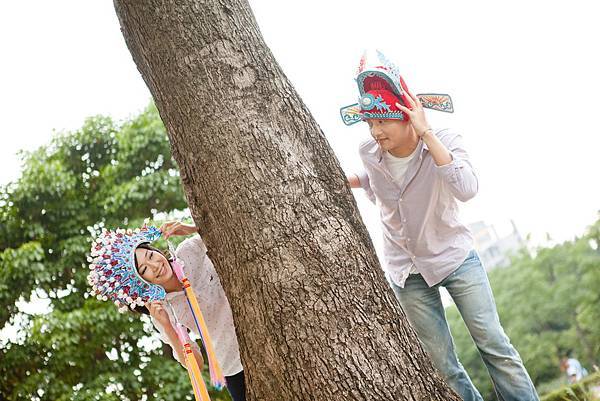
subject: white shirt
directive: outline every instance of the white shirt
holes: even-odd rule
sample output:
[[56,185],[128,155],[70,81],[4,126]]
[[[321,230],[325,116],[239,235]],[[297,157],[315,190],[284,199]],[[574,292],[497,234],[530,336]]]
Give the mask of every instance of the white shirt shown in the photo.
[[[390,173],[394,181],[398,185],[402,185],[405,178],[405,175],[411,161],[417,153],[418,147],[416,147],[412,154],[406,157],[398,157],[394,156],[388,152],[384,152],[383,155],[384,162]],[[390,277],[395,284],[403,289],[406,280],[409,274],[419,274],[413,262],[410,262],[398,269],[389,272]]]
[[[216,357],[225,376],[233,376],[243,370],[231,309],[212,262],[206,254],[207,248],[198,234],[183,241],[177,248],[176,253],[178,258],[183,261],[184,271],[188,278],[195,293],[212,341]],[[178,317],[180,323],[199,336],[198,330],[195,324],[184,291],[167,293],[166,300],[170,303]],[[155,319],[151,319],[154,325],[158,329],[162,341],[171,345],[163,328]],[[164,305],[174,326],[176,321],[169,306]],[[181,363],[178,358],[177,353],[173,351],[174,357]]]
[[587,370],[584,369],[578,360],[573,358],[569,358],[567,361],[567,370],[566,372],[568,377],[575,376],[575,382],[576,382],[580,381],[583,377],[587,375]]
[[405,174],[411,161],[415,156],[417,152],[418,147],[416,147],[412,154],[406,157],[398,157],[394,156],[388,152],[383,152],[384,161],[394,180],[399,186],[403,183]]

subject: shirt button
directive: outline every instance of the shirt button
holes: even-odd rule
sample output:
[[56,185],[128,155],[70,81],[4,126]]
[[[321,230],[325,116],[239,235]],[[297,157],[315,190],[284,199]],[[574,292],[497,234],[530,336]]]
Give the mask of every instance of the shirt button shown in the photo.
[[409,238],[407,238],[407,242],[410,242],[412,240]]
[[399,198],[399,202],[402,202],[402,198]]
[[405,223],[407,222],[407,219],[405,218],[401,220]]

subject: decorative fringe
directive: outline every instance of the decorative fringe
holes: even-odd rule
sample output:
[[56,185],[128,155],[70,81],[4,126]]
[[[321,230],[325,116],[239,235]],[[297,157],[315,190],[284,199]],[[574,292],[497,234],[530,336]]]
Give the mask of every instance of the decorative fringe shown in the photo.
[[197,401],[210,401],[210,397],[202,376],[199,366],[192,349],[190,339],[186,329],[179,323],[177,323],[175,328],[180,341],[183,345],[185,362],[188,374],[193,388],[195,399]]
[[225,387],[226,384],[225,379],[215,354],[214,349],[209,333],[194,292],[186,277],[184,280],[184,288],[190,309],[199,332],[207,354],[208,359],[210,376],[212,385],[217,389],[220,390]]
[[182,285],[191,311],[206,351],[208,360],[211,383],[216,389],[221,390],[226,384],[225,379],[215,354],[213,345],[210,337],[209,332],[202,314],[196,297],[192,287],[183,270],[183,264],[175,255],[172,245],[169,242],[169,247],[174,258],[171,264],[175,273]]

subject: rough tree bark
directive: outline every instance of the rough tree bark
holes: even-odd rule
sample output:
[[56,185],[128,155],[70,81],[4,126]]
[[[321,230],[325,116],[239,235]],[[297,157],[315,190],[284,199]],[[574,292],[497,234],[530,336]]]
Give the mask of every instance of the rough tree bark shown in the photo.
[[127,45],[152,94],[166,126],[192,215],[207,245],[233,309],[250,400],[455,400],[459,399],[436,374],[386,282],[340,166],[321,131],[264,42],[248,3],[244,0],[151,0],[115,0],[115,5]]

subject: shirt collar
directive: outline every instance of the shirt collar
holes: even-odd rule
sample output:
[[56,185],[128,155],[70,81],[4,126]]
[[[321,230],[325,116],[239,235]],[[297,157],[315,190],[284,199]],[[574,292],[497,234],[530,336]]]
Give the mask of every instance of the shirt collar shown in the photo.
[[[374,143],[372,147],[369,151],[376,159],[378,163],[382,163],[383,159],[383,151],[376,141],[373,138],[372,140]],[[422,156],[423,151],[428,151],[429,153],[429,150],[427,146],[424,141],[420,138],[417,147],[417,154],[421,156]]]
[[184,293],[183,289],[179,291],[170,292],[166,293],[165,299],[168,300],[172,300],[180,296],[184,295]]

